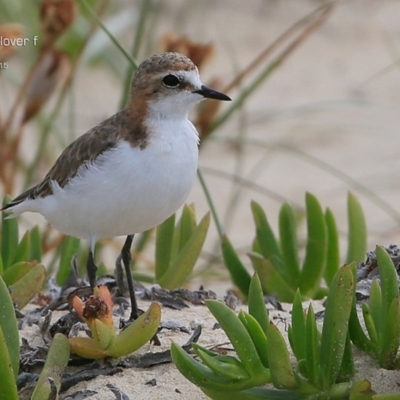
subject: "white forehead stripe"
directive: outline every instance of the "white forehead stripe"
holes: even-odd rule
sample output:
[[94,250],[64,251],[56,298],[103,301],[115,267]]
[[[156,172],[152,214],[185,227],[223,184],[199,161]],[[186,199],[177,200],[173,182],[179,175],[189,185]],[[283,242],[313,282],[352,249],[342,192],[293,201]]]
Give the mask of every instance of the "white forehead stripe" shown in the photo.
[[175,74],[182,78],[181,79],[192,84],[195,88],[199,88],[200,89],[203,84],[200,79],[199,73],[198,72],[196,67],[196,70],[192,71],[180,71]]

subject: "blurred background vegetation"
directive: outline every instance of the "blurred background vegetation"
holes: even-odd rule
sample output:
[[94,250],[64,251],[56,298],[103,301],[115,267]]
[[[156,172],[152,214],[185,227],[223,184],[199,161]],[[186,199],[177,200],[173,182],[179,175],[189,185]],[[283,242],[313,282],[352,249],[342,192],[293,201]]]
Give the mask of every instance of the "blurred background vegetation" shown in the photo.
[[[340,233],[346,238],[346,200],[349,189],[357,195],[364,209],[367,222],[369,246],[398,241],[400,220],[398,172],[399,168],[400,82],[398,63],[400,51],[400,4],[395,1],[356,0],[344,2],[328,2],[312,0],[288,0],[281,2],[270,0],[202,0],[144,0],[138,1],[78,0],[69,2],[55,25],[47,25],[47,37],[43,28],[52,21],[52,12],[46,1],[13,2],[0,0],[0,36],[9,35],[29,39],[27,45],[20,47],[11,55],[0,54],[0,195],[14,195],[40,180],[65,146],[87,130],[122,107],[126,100],[129,81],[136,63],[156,52],[168,50],[187,52],[199,66],[204,83],[229,92],[234,101],[217,109],[215,103],[204,103],[192,115],[203,137],[200,160],[200,168],[204,182],[197,182],[188,201],[195,204],[198,217],[203,216],[213,205],[214,218],[192,283],[201,283],[220,292],[228,280],[220,255],[218,234],[225,231],[241,255],[249,251],[255,233],[250,204],[252,198],[262,205],[273,227],[277,226],[279,207],[287,200],[297,212],[301,234],[304,234],[304,192],[308,191],[316,195],[324,207],[329,206],[337,217]],[[22,228],[19,233],[39,223],[49,264],[55,264],[53,254],[62,239],[39,216],[27,214],[20,218]],[[151,249],[137,256],[137,272],[154,269],[154,257]],[[120,245],[110,240],[100,258],[111,269]],[[34,35],[39,35],[38,46],[33,46]]]

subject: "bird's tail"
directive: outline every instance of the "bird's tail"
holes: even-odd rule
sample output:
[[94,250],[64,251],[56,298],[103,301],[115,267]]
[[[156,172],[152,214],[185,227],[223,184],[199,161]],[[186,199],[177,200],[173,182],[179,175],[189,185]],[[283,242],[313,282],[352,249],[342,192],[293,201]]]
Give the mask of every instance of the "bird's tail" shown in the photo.
[[0,209],[0,211],[5,212],[8,214],[5,218],[12,218],[18,216],[22,211],[23,210],[19,211],[17,206],[24,202],[26,200],[32,198],[33,193],[35,188],[32,188],[24,192],[12,200],[7,204]]

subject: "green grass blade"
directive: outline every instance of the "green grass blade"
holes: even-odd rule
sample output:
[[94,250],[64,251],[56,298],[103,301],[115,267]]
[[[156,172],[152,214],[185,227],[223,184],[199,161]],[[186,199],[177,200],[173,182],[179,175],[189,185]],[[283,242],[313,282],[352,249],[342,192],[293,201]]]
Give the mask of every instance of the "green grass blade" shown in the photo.
[[331,210],[327,209],[325,213],[325,220],[327,228],[327,243],[326,264],[324,278],[327,284],[330,285],[340,265],[340,260],[339,237],[335,219]]
[[296,223],[292,207],[289,204],[285,203],[281,208],[279,215],[279,221],[280,243],[284,267],[284,276],[286,281],[294,290],[298,287],[300,276],[300,263],[298,251],[299,247],[296,234]]
[[[13,303],[8,289],[1,276],[0,277],[0,302],[1,306],[0,319],[0,326],[2,330],[3,339],[2,342],[6,344],[7,353],[9,356],[9,364],[14,375],[14,381],[17,377],[19,368],[19,357],[20,353],[19,346],[19,336],[17,322]],[[0,355],[0,359],[2,358],[4,353],[1,350]]]
[[338,270],[329,289],[326,307],[325,316],[322,332],[321,340],[320,363],[320,369],[322,380],[322,386],[325,390],[335,383],[341,366],[345,347],[349,320],[354,294],[354,281],[351,266],[344,266]]
[[172,242],[173,241],[175,222],[175,214],[174,214],[166,220],[156,228],[155,263],[155,278],[157,282],[161,277],[165,274],[169,267],[171,262]]
[[300,290],[302,295],[313,296],[319,289],[321,277],[323,276],[325,269],[325,263],[327,247],[327,230],[324,215],[321,207],[316,197],[307,192],[306,197],[307,223],[307,239],[305,259],[303,265],[300,282]]
[[224,263],[230,274],[233,284],[238,288],[245,298],[248,296],[251,278],[249,273],[241,261],[230,241],[226,235],[221,236],[221,247]]
[[353,194],[349,193],[348,198],[348,219],[349,227],[348,244],[347,263],[354,261],[362,261],[365,257],[367,242],[367,229],[364,214],[360,204],[356,197]]

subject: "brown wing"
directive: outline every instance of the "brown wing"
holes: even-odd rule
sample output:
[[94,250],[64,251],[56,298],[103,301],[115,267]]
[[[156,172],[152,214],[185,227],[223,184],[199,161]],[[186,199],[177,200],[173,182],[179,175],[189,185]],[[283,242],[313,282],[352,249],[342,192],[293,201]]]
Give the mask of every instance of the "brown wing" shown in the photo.
[[41,183],[19,195],[4,207],[2,210],[13,207],[28,198],[33,199],[46,196],[52,193],[52,188],[51,181],[56,181],[62,188],[66,185],[70,179],[77,175],[79,168],[83,165],[94,162],[97,157],[104,152],[115,147],[119,139],[124,139],[129,141],[132,146],[138,146],[143,149],[146,145],[146,138],[143,130],[138,125],[133,123],[133,119],[129,110],[122,110],[93,128],[70,144],[62,153]]

